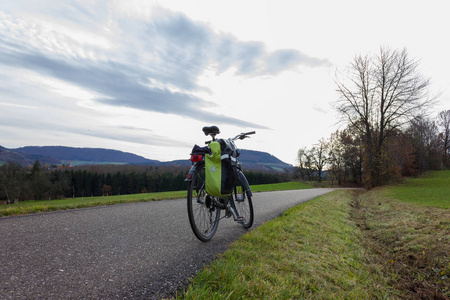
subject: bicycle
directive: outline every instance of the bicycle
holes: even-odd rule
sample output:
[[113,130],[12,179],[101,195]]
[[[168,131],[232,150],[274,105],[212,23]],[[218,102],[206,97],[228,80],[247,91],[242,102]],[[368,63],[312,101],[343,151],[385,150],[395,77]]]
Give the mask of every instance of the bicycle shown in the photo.
[[[254,215],[252,201],[252,192],[247,180],[242,171],[241,166],[238,160],[239,153],[234,143],[238,139],[242,140],[255,133],[255,131],[238,134],[234,138],[230,138],[225,140],[215,138],[221,132],[217,126],[210,126],[202,129],[206,136],[211,136],[212,140],[205,142],[208,146],[212,142],[219,141],[228,143],[232,149],[234,155],[230,155],[232,170],[234,177],[232,190],[228,195],[215,196],[208,194],[206,190],[205,169],[205,157],[211,153],[209,147],[200,147],[195,145],[191,154],[191,159],[192,165],[186,177],[185,181],[189,182],[187,197],[187,206],[189,221],[194,234],[200,240],[204,242],[211,240],[217,231],[218,226],[220,219],[233,217],[234,221],[241,224],[245,228],[250,228],[253,223]],[[224,217],[220,217],[222,209],[225,211]]]

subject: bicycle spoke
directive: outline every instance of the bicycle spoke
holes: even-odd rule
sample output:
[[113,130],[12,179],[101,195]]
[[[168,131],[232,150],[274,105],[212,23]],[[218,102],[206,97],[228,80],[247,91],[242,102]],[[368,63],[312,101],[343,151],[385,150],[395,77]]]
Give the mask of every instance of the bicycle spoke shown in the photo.
[[188,192],[188,212],[190,224],[195,235],[202,241],[207,241],[211,239],[217,230],[220,214],[219,210],[212,206],[213,204],[206,200],[206,195],[203,175],[205,174],[201,172],[195,175],[195,177],[191,183]]

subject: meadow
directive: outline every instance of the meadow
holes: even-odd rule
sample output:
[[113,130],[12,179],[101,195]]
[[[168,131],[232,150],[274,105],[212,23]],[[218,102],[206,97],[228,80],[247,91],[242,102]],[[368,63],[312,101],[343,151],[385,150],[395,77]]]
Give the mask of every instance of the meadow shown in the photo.
[[280,217],[263,225],[240,238],[212,263],[194,277],[187,286],[176,295],[177,299],[448,299],[450,295],[450,212],[448,208],[450,179],[450,171],[430,173],[425,177],[405,180],[402,184],[378,188],[367,192],[359,190],[338,190],[288,210]]
[[[92,197],[78,197],[55,200],[43,200],[37,201],[33,200],[29,201],[21,201],[15,204],[0,205],[0,216],[9,216],[36,213],[40,213],[59,210],[77,209],[100,206],[139,202],[154,201],[186,198],[186,191],[171,191],[169,192],[145,193],[136,194],[120,195]],[[294,189],[298,189],[313,188],[310,185],[299,182],[288,182],[284,183],[259,185],[252,185],[251,187],[253,192],[261,192]]]
[[186,191],[176,191],[172,192],[144,193],[138,194],[90,197],[80,197],[52,200],[39,200],[21,201],[15,204],[1,205],[0,208],[0,216],[7,216],[29,214],[61,210],[76,209],[100,206],[113,205],[128,203],[174,199],[186,197]]
[[392,197],[408,203],[415,204],[421,206],[428,206],[446,208],[450,208],[450,170],[443,170],[441,171],[434,171],[425,176],[417,178],[407,178],[400,184],[393,186],[386,190],[386,196]]

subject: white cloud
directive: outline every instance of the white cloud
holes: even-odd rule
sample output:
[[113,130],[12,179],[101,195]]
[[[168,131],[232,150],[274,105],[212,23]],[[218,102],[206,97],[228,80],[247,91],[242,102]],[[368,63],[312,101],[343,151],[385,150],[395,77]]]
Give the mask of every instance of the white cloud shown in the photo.
[[8,103],[0,102],[0,106],[4,106],[8,107],[19,108],[31,109],[35,109],[38,107],[34,106],[22,105],[23,104]]
[[[83,89],[102,96],[92,99],[105,105],[120,106],[178,115],[206,121],[240,124],[248,127],[251,123],[218,113],[206,112],[201,108],[212,106],[208,102],[194,95],[193,92],[206,89],[197,84],[200,75],[217,62],[222,72],[235,66],[237,74],[249,76],[273,75],[301,64],[312,66],[324,65],[326,61],[308,57],[295,50],[281,50],[271,53],[267,51],[263,43],[249,42],[241,42],[229,36],[217,35],[205,24],[192,21],[184,15],[159,9],[150,22],[137,23],[137,36],[123,38],[127,40],[140,40],[142,49],[135,49],[136,60],[130,62],[123,59],[116,61],[95,61],[82,54],[89,50],[86,41],[95,41],[94,35],[80,43],[76,43],[76,37],[83,34],[63,27],[59,29],[47,29],[52,26],[40,26],[12,17],[8,20],[14,24],[9,31],[5,31],[0,37],[4,42],[9,43],[12,47],[0,49],[4,56],[0,62],[13,68],[27,68],[48,76],[52,76],[66,83],[60,91],[64,89],[75,97],[84,95],[76,95]],[[100,56],[107,56],[109,47],[105,46],[100,50]],[[144,57],[147,65],[136,64],[140,57]],[[229,46],[229,51],[223,51],[224,42]],[[253,127],[264,128],[264,126],[253,123]],[[67,60],[66,55],[78,52]],[[100,41],[96,46],[109,43]],[[123,37],[118,36],[117,41],[122,41]],[[34,31],[38,32],[31,37]],[[39,43],[41,48],[36,49]]]
[[53,23],[45,20],[35,18],[29,19],[25,19],[6,14],[0,11],[0,27],[2,39],[9,46],[9,50],[19,50],[25,52],[39,52],[48,55],[53,55],[62,56],[68,59],[98,60],[107,58],[101,54],[104,51],[113,48],[112,43],[101,35],[94,34],[90,31],[78,28],[61,25],[57,26]]
[[[368,7],[357,1],[301,2],[262,0],[214,2],[201,0],[195,1],[93,1],[15,0],[0,3],[0,131],[2,143],[16,144],[68,144],[76,146],[111,147],[158,159],[175,159],[190,151],[188,144],[203,142],[202,125],[220,124],[224,136],[233,135],[243,129],[257,129],[257,135],[242,143],[241,147],[270,152],[293,164],[298,147],[310,145],[335,130],[334,113],[329,104],[336,99],[333,79],[335,66],[342,67],[348,64],[354,55],[376,50],[381,44],[395,48],[406,46],[411,55],[421,59],[425,76],[431,76],[438,89],[444,91],[442,108],[448,108],[450,98],[447,91],[450,87],[446,68],[449,45],[443,37],[449,22],[441,3],[433,1],[426,5],[401,1],[393,4],[384,0],[370,8],[378,14],[366,14]],[[376,16],[382,12],[387,2],[391,10],[380,26]],[[423,11],[433,17],[418,23]],[[31,110],[38,111],[43,117],[34,120]],[[179,143],[184,146],[170,147]]]

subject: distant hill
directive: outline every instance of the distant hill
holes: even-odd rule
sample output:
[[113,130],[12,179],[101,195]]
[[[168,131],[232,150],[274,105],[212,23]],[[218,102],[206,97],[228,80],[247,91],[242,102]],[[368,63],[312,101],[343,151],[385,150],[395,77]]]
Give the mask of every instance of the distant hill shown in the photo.
[[40,147],[34,146],[28,146],[23,148],[13,149],[13,151],[24,154],[45,157],[51,157],[56,159],[61,163],[65,163],[69,162],[75,164],[104,164],[108,163],[115,164],[150,164],[154,163],[156,164],[160,163],[159,161],[146,159],[144,157],[129,153],[116,150],[96,148],[79,148],[59,146],[44,146]]
[[[79,148],[59,146],[30,146],[14,149],[7,149],[0,146],[0,163],[11,161],[24,165],[32,165],[36,159],[45,164],[59,165],[62,164],[83,165],[102,164],[136,164],[158,166],[162,165],[191,166],[189,159],[164,162],[148,159],[131,153],[108,149],[94,148]],[[245,169],[268,171],[274,170],[281,171],[292,166],[283,162],[271,154],[264,152],[249,150],[239,150],[241,154],[239,158]]]
[[241,149],[240,152],[240,159],[244,166],[245,167],[253,167],[251,168],[259,167],[263,169],[270,169],[278,171],[281,171],[287,168],[288,169],[292,168],[292,165],[285,163],[273,155],[265,152]]
[[[239,149],[240,157],[239,155],[239,160],[243,166],[243,169],[255,170],[266,171],[282,171],[285,169],[289,169],[293,167],[292,165],[285,163],[274,156],[266,152],[257,151],[251,150]],[[184,160],[176,160],[167,162],[163,162],[160,164],[164,165],[187,166],[192,165],[189,159]]]
[[0,164],[3,162],[9,162],[9,161],[23,165],[28,165],[32,164],[37,160],[43,163],[48,164],[59,164],[61,163],[58,159],[44,155],[34,154],[23,153],[12,149],[8,149],[0,146]]

